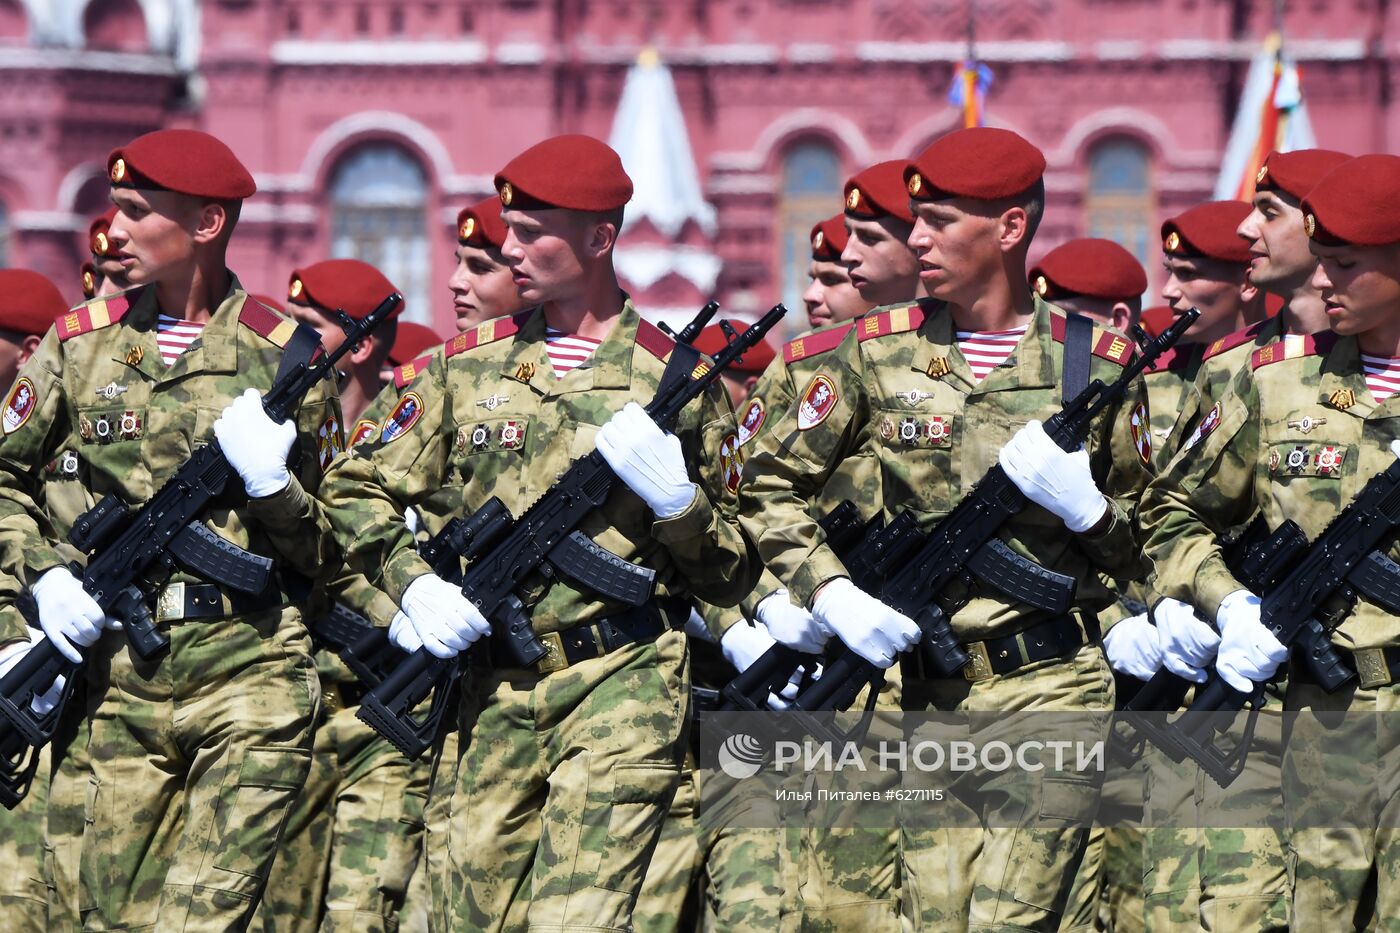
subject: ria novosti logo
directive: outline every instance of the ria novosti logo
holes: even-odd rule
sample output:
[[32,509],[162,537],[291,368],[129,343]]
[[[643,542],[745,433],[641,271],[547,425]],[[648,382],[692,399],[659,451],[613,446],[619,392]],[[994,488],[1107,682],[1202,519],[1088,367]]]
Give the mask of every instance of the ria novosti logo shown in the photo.
[[754,737],[745,733],[735,733],[725,738],[718,751],[718,762],[722,771],[731,778],[738,780],[750,778],[757,774],[761,769],[766,756],[762,744]]

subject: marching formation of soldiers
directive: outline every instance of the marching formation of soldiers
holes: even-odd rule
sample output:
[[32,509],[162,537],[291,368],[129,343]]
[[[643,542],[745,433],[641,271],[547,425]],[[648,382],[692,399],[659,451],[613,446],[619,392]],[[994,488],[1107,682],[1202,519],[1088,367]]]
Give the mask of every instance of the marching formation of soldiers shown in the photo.
[[[1400,706],[1400,627],[1364,593],[1326,625],[1332,647],[1362,677],[1329,691],[1261,619],[1261,596],[1234,575],[1219,541],[1257,518],[1317,536],[1400,445],[1400,157],[1308,150],[1268,155],[1252,202],[1202,203],[1162,225],[1165,309],[1142,310],[1148,277],[1133,255],[1108,240],[1071,240],[1026,268],[1045,205],[1043,153],[1012,131],[973,127],[944,135],[913,159],[876,163],[846,181],[843,211],[812,227],[806,333],[775,352],[760,343],[663,427],[645,406],[675,381],[676,337],[650,324],[619,285],[612,256],[633,186],[615,151],[588,136],[559,136],[526,149],[495,174],[496,196],[460,211],[451,290],[460,333],[442,344],[391,318],[362,340],[345,337],[396,289],[377,269],[350,259],[291,269],[285,303],[248,295],[225,258],[253,178],[225,144],[197,130],[154,131],[109,154],[112,210],[92,223],[82,305],[70,310],[42,275],[0,270],[0,632],[0,679],[46,642],[74,667],[30,703],[36,716],[61,711],[27,794],[0,818],[0,930],[182,930],[438,930],[1400,930],[1400,847],[1393,845],[1394,784],[1359,781],[1347,760],[1262,726],[1247,762],[1272,821],[1238,830],[1200,826],[1223,792],[1197,770],[1180,780],[1044,773],[1011,803],[990,775],[974,775],[932,820],[907,807],[891,826],[757,824],[701,812],[692,687],[720,687],[778,645],[816,656],[840,648],[887,672],[874,709],[918,713],[1089,712],[1089,740],[1106,741],[1118,693],[1161,672],[1268,696],[1286,711],[1380,713]],[[951,676],[929,661],[919,624],[862,587],[817,522],[845,499],[869,520],[908,512],[931,529],[996,465],[1027,502],[995,535],[1009,552],[1069,581],[1067,608],[1042,609],[975,581],[936,594],[970,663]],[[252,595],[171,559],[141,598],[169,647],[151,656],[84,577],[85,550],[69,540],[106,496],[138,509],[202,446],[217,443],[240,488],[215,498],[199,525],[271,566],[268,584]],[[576,527],[599,548],[654,579],[651,597],[631,606],[565,573],[534,569],[513,584],[522,626],[504,626],[425,551],[424,542],[491,503],[525,515],[573,463],[597,455],[617,480]],[[322,626],[335,605],[400,649],[463,672],[429,754],[411,760],[358,716],[368,688]],[[1112,384],[1134,360],[1136,343],[1194,308],[1201,312],[1179,343],[1093,418],[1082,446],[1066,451],[1045,426],[1090,379]],[[276,419],[261,398],[288,370],[340,352],[336,370]],[[1339,737],[1393,756],[1397,739],[1380,718]],[[1302,818],[1321,798],[1348,802],[1325,827]],[[711,326],[693,344],[713,357],[728,338]],[[795,697],[801,673],[767,699],[779,711]],[[760,805],[738,794],[721,811]],[[526,664],[520,638],[543,646]]]

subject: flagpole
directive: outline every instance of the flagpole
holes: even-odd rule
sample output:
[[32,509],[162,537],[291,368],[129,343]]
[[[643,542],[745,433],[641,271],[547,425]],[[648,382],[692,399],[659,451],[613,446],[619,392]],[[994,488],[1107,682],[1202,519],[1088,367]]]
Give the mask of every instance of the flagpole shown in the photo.
[[976,8],[977,0],[968,0],[967,41],[967,51],[962,71],[963,91],[963,127],[976,127],[981,122],[977,97],[977,73],[975,45]]

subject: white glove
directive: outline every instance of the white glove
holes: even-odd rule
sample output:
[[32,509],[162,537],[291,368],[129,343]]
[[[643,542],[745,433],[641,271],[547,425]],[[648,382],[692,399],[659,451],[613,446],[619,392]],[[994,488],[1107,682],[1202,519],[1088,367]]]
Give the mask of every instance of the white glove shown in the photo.
[[1157,630],[1143,613],[1125,618],[1114,624],[1103,637],[1105,653],[1112,669],[1144,681],[1150,680],[1162,665],[1163,657]]
[[1205,668],[1217,654],[1221,641],[1220,637],[1210,625],[1198,616],[1193,606],[1167,597],[1154,606],[1153,612],[1165,666],[1174,674],[1197,683],[1203,683],[1206,679]]
[[802,652],[816,654],[822,650],[832,633],[820,625],[812,614],[805,609],[793,604],[786,589],[780,588],[760,601],[754,612],[775,641]]
[[[0,650],[0,678],[6,676],[34,647],[43,633],[31,628],[28,633],[28,641],[15,642]],[[50,688],[42,694],[34,696],[31,700],[30,707],[39,716],[45,716],[54,709],[58,703],[66,681],[64,675],[58,675]]]
[[1071,532],[1082,533],[1093,527],[1107,512],[1109,505],[1091,475],[1087,453],[1083,448],[1067,454],[1046,433],[1040,421],[1032,420],[1016,433],[999,454],[999,463],[1012,481],[1027,498],[1059,517]]
[[[746,670],[777,643],[761,623],[752,625],[741,620],[728,628],[720,640],[721,650],[725,658],[741,673]],[[804,673],[803,668],[799,666],[779,694],[768,693],[767,704],[771,710],[785,710],[795,698]]]
[[890,668],[898,654],[914,646],[920,640],[921,631],[912,620],[862,591],[848,578],[838,577],[825,584],[815,598],[813,614],[816,620],[861,657],[880,668]]
[[1239,692],[1252,693],[1256,684],[1269,680],[1288,656],[1288,649],[1261,624],[1260,599],[1248,591],[1241,589],[1231,593],[1221,602],[1217,617],[1217,626],[1221,633],[1216,670],[1224,681]]
[[405,652],[412,654],[424,645],[418,636],[409,617],[400,609],[392,618],[389,628],[388,636],[391,643]]
[[[490,632],[490,624],[479,611],[462,593],[460,588],[430,573],[415,578],[402,594],[401,607],[411,626],[413,634],[430,653],[441,658],[451,658]],[[411,643],[411,638],[401,627],[396,644]],[[394,627],[391,621],[390,637],[395,640]]]
[[645,501],[659,519],[668,519],[680,514],[692,503],[698,489],[688,476],[679,440],[661,430],[640,405],[631,401],[599,430],[596,441],[598,450],[623,482]]
[[38,609],[41,628],[62,655],[75,663],[82,663],[83,657],[78,648],[92,645],[99,639],[104,628],[121,629],[118,620],[108,618],[67,567],[60,566],[49,569],[34,583],[32,590]]
[[214,424],[215,435],[226,457],[242,479],[250,498],[262,498],[281,492],[291,482],[286,460],[296,439],[296,426],[292,418],[280,424],[268,417],[263,409],[258,391],[249,387],[223,411]]

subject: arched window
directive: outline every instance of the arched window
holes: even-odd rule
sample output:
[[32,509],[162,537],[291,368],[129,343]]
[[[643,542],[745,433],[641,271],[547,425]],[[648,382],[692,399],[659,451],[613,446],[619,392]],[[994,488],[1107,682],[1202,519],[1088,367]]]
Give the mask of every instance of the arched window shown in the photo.
[[[1088,187],[1085,198],[1086,214],[1086,236],[1112,239],[1134,254],[1148,271],[1149,284],[1155,280],[1156,263],[1152,260],[1156,252],[1155,220],[1157,212],[1156,195],[1152,185],[1150,155],[1145,146],[1135,140],[1117,137],[1097,143],[1089,154]],[[1148,292],[1155,291],[1151,283]]]
[[781,290],[781,299],[793,313],[783,323],[791,336],[806,329],[805,315],[798,313],[803,307],[801,296],[806,288],[811,249],[809,237],[813,225],[837,212],[841,205],[841,177],[839,160],[833,148],[824,142],[806,141],[791,146],[783,155],[782,190],[778,214],[778,280]]
[[136,52],[143,52],[149,50],[149,39],[144,15],[138,0],[92,0],[84,12],[84,33],[89,47],[96,49]]
[[430,257],[426,215],[427,181],[420,163],[400,147],[382,142],[360,146],[342,159],[334,170],[330,186],[331,207],[331,258],[355,258],[375,266],[400,289],[406,299],[402,318],[432,326],[429,298]]

